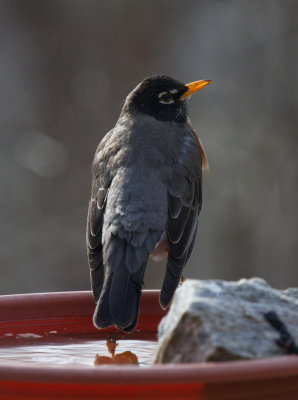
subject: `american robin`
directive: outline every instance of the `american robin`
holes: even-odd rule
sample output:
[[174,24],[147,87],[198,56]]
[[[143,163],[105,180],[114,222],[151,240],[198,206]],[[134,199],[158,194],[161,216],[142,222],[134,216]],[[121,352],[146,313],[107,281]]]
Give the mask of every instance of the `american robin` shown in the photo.
[[208,168],[208,161],[201,143],[190,124],[188,116],[188,101],[191,95],[210,83],[210,80],[200,80],[186,85],[167,76],[155,75],[144,79],[127,97],[115,127],[107,133],[97,148],[92,167],[92,189],[88,215],[87,236],[88,255],[93,295],[97,304],[94,314],[93,321],[96,327],[103,328],[113,325],[122,330],[129,332],[135,329],[138,319],[141,291],[146,265],[150,255],[156,261],[168,256],[165,275],[160,295],[160,304],[164,309],[168,306],[177,287],[184,267],[193,249],[202,201],[202,169]]

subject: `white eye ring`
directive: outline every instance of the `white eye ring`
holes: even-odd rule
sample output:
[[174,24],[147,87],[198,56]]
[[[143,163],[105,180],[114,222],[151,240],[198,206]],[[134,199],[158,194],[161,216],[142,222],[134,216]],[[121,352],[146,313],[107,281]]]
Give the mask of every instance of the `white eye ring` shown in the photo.
[[[164,91],[166,92],[161,92],[158,96],[160,100],[159,101],[160,103],[165,104],[174,104],[174,100],[173,100],[171,95],[168,92]],[[161,98],[166,96],[168,96],[168,100],[164,99],[164,100]]]

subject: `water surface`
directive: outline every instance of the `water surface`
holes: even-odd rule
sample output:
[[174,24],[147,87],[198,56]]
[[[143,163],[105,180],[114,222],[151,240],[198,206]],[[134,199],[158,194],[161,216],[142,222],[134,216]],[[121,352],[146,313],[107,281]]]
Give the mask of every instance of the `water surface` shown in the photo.
[[[139,366],[144,367],[150,366],[157,347],[157,343],[153,336],[152,340],[123,339],[107,338],[98,340],[91,335],[83,337],[76,336],[72,337],[69,336],[57,337],[54,331],[50,337],[45,337],[33,334],[22,334],[12,337],[7,334],[0,339],[0,364],[15,365],[19,363],[25,363],[29,365],[54,366],[68,366],[93,367],[96,356],[107,357],[115,360],[115,356],[128,351],[133,353],[138,359]],[[113,348],[109,350],[107,344],[114,343]]]

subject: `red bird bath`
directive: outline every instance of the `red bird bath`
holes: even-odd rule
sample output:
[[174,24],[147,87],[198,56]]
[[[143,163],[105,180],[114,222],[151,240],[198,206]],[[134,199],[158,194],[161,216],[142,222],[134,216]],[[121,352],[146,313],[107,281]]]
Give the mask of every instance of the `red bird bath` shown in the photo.
[[0,399],[35,399],[153,399],[242,400],[247,399],[294,400],[298,399],[298,356],[288,356],[251,361],[241,361],[216,363],[168,365],[150,365],[156,346],[158,324],[165,313],[158,305],[159,291],[144,291],[142,295],[140,318],[136,331],[128,335],[111,328],[99,331],[92,325],[92,316],[95,305],[90,292],[47,293],[22,295],[0,296]]

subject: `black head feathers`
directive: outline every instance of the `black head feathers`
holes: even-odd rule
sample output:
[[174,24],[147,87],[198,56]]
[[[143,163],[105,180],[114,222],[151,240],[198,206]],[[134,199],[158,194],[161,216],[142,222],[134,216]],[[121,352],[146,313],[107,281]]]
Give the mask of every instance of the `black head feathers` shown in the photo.
[[151,116],[159,120],[168,122],[185,123],[187,120],[188,109],[187,105],[188,101],[180,99],[180,98],[188,89],[186,85],[176,80],[164,75],[156,75],[145,78],[128,96],[122,111],[122,115],[126,112],[140,112]]

